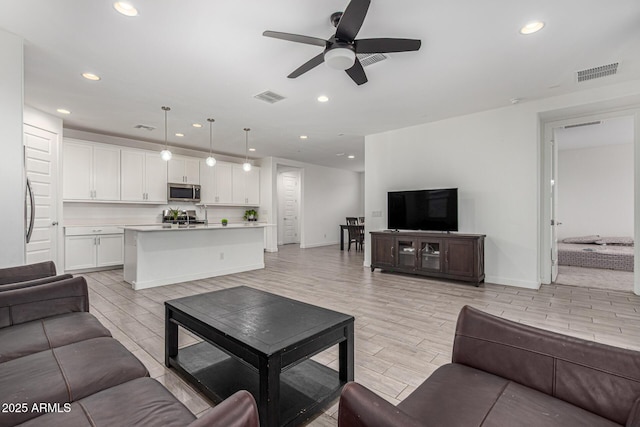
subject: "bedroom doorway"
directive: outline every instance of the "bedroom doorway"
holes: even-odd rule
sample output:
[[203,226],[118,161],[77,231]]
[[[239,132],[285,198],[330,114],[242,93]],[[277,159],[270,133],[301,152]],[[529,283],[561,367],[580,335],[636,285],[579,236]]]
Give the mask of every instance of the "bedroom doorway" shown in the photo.
[[549,155],[550,199],[551,283],[616,290],[630,292],[634,290],[634,183],[634,158],[635,118],[633,113],[616,115],[604,115],[600,117],[586,117],[554,124],[551,135]]

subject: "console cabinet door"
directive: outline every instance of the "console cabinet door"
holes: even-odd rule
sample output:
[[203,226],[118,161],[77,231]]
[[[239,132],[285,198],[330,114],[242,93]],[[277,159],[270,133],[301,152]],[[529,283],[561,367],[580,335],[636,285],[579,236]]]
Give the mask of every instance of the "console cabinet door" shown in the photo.
[[371,236],[371,255],[372,259],[371,264],[379,268],[386,267],[395,267],[395,261],[394,255],[395,249],[395,237],[393,236],[373,234]]
[[474,262],[475,256],[475,250],[476,246],[475,241],[463,239],[448,239],[445,243],[445,267],[444,272],[451,275],[473,277],[476,275],[476,266]]
[[420,270],[430,272],[441,272],[443,269],[444,254],[442,241],[437,239],[418,239],[418,260],[417,268]]

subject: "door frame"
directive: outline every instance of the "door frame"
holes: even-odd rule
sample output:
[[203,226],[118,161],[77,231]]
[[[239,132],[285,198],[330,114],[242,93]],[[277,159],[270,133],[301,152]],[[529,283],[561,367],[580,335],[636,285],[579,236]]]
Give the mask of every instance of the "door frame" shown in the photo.
[[[551,204],[553,200],[550,182],[552,175],[552,151],[554,146],[551,142],[553,138],[553,133],[555,128],[578,124],[590,121],[603,120],[620,117],[634,116],[634,195],[640,187],[640,109],[634,108],[628,108],[617,110],[604,110],[587,114],[557,119],[541,120],[541,135],[540,146],[541,164],[539,188],[540,201],[539,244],[539,277],[541,284],[551,284],[552,266],[551,256],[554,244],[551,240]],[[640,197],[635,197],[634,204],[634,241],[640,241]],[[638,272],[640,268],[640,245],[635,245],[634,271]],[[634,293],[640,296],[640,274],[634,274]]]
[[[278,233],[278,245],[285,244],[300,244],[300,216],[301,208],[300,210],[301,186],[301,174],[299,169],[288,168],[284,170],[278,170],[277,175],[278,213],[277,221]],[[296,241],[289,243],[284,243],[284,225],[283,216],[280,211],[283,204],[283,195],[281,191],[282,188],[283,174],[295,174],[297,178],[297,192],[296,196],[297,200],[296,225]]]
[[303,249],[305,240],[304,231],[304,168],[302,167],[292,166],[285,163],[278,162],[274,164],[275,168],[275,181],[274,179],[275,189],[274,194],[275,194],[273,211],[276,225],[276,247],[281,244],[282,240],[280,237],[282,231],[279,208],[281,196],[278,183],[281,173],[288,172],[297,172],[299,179],[298,186],[299,190],[298,199],[298,233],[299,241],[297,244]]

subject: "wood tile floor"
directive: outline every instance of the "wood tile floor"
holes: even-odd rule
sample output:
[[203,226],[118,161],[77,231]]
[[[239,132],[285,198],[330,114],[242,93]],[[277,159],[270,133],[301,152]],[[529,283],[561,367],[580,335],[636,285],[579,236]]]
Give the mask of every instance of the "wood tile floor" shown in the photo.
[[[86,274],[90,289],[91,310],[113,334],[146,365],[151,375],[162,383],[195,414],[200,414],[212,404],[164,366],[164,301],[170,299],[241,285],[246,285],[353,315],[356,319],[356,356],[355,379],[396,404],[410,393],[438,367],[450,361],[452,342],[456,319],[460,308],[467,304],[502,317],[571,335],[617,346],[640,350],[640,297],[628,292],[560,285],[547,285],[536,291],[500,285],[486,284],[478,288],[469,285],[379,272],[363,267],[362,252],[340,252],[337,246],[303,249],[293,245],[281,246],[278,253],[265,253],[266,269],[138,291],[134,291],[122,280],[122,269]],[[337,402],[326,411],[310,422],[310,426],[337,426]],[[337,369],[337,349],[329,349],[314,358]],[[180,333],[180,345],[195,343],[195,337]]]

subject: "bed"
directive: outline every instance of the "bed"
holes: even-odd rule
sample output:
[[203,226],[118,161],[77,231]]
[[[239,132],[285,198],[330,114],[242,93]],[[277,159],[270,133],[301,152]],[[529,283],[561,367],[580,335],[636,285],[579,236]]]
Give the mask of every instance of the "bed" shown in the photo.
[[608,269],[626,271],[634,271],[634,247],[632,238],[603,238],[599,236],[583,236],[585,237],[568,238],[558,243],[558,265]]

